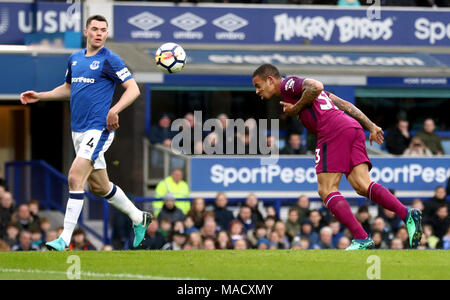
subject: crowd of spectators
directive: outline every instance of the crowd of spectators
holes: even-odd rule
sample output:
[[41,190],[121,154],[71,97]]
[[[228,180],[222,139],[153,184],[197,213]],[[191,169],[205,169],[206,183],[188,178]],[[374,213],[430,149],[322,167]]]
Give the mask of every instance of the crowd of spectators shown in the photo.
[[[193,199],[190,210],[186,213],[176,207],[174,198],[165,197],[163,207],[147,230],[145,240],[137,249],[157,250],[226,249],[344,249],[349,246],[352,236],[323,206],[312,209],[309,198],[303,194],[288,209],[287,215],[283,220],[273,206],[265,206],[253,192],[233,210],[230,206],[225,193],[218,193],[214,203],[208,203],[200,197]],[[5,251],[36,251],[45,250],[45,242],[53,240],[60,234],[62,227],[53,230],[49,220],[39,215],[39,204],[34,201],[16,206],[11,193],[7,191],[4,185],[0,185],[0,250]],[[418,249],[450,249],[450,220],[449,216],[450,202],[446,200],[447,192],[443,186],[437,186],[434,195],[431,199],[415,199],[410,206],[423,211],[424,233]],[[375,215],[367,204],[357,208],[355,215],[364,228],[373,237],[377,249],[409,249],[408,234],[404,223],[391,211],[379,207]],[[84,231],[79,228],[74,231],[69,250],[97,250],[87,239]],[[123,222],[121,226],[128,236],[128,240],[118,244],[106,245],[103,250],[114,250],[130,249],[132,237],[131,223]]]
[[[62,226],[53,229],[53,226],[48,218],[40,216],[40,207],[38,202],[34,200],[16,206],[12,193],[8,191],[2,179],[0,179],[0,251],[39,251],[46,250],[45,243],[53,240],[57,238],[63,230]],[[86,238],[86,233],[81,228],[74,231],[72,242],[69,247],[70,250],[97,250]]]
[[[184,128],[189,128],[191,144],[185,154],[259,154],[263,153],[260,148],[258,126],[252,118],[244,121],[245,131],[241,132],[236,128],[237,120],[232,120],[225,114],[217,115],[216,124],[210,132],[202,131],[201,139],[196,141],[194,131],[195,122],[193,113],[188,113],[182,118],[186,124]],[[409,122],[404,118],[400,118],[394,127],[387,129],[385,135],[385,152],[395,155],[422,157],[441,156],[445,154],[442,139],[435,131],[436,127],[433,118],[425,118],[422,129],[413,136],[409,127]],[[303,127],[300,122],[291,117],[285,117],[279,120],[284,123],[288,129],[284,131],[285,136],[278,136],[283,143],[276,142],[271,134],[265,135],[267,147],[272,149],[272,153],[292,155],[312,154],[314,141],[304,141]],[[152,144],[161,144],[167,147],[172,147],[172,139],[184,129],[180,127],[178,131],[171,131],[172,118],[164,112],[156,125],[151,126],[148,138]],[[208,147],[214,151],[206,152],[204,147]],[[183,139],[180,144],[174,146],[183,148]],[[252,144],[257,147],[252,148]],[[283,146],[276,149],[279,145]]]
[[441,137],[435,133],[435,121],[431,118],[426,118],[424,121],[422,130],[418,131],[413,137],[409,129],[409,122],[404,118],[400,118],[397,122],[396,126],[387,130],[386,137],[386,148],[390,154],[398,155],[426,157],[427,156],[440,156],[445,155]]
[[[286,219],[282,221],[273,206],[264,206],[255,194],[249,194],[244,202],[233,212],[228,205],[228,201],[225,193],[218,193],[214,203],[208,206],[203,198],[195,198],[189,212],[185,215],[175,206],[172,200],[167,201],[158,217],[148,228],[146,238],[138,249],[169,249],[173,250],[204,249],[344,249],[349,246],[352,236],[330,213],[326,208],[310,209],[310,199],[304,195],[300,196],[295,204],[289,207]],[[446,191],[444,187],[440,186],[436,188],[434,197],[426,201],[416,199],[412,202],[411,206],[422,210],[424,215],[424,232],[419,249],[450,249],[450,219],[448,215],[450,204],[446,199]],[[372,235],[378,249],[409,249],[408,234],[405,225],[395,214],[385,209],[379,208],[377,214],[371,215],[368,205],[363,205],[358,208],[355,215],[367,232]]]
[[[183,154],[253,154],[257,155],[262,154],[275,153],[293,155],[312,154],[311,150],[306,148],[306,141],[303,141],[303,127],[299,121],[292,117],[282,116],[285,118],[281,120],[288,129],[283,131],[285,136],[278,136],[279,141],[277,141],[275,135],[267,134],[270,130],[264,132],[260,132],[262,125],[257,123],[254,119],[250,118],[246,120],[234,120],[224,113],[219,114],[215,119],[209,119],[215,122],[210,131],[205,131],[203,127],[198,129],[202,133],[195,135],[195,122],[194,114],[188,112],[181,120],[185,123],[176,130],[171,129],[174,121],[168,113],[162,113],[159,118],[157,123],[151,126],[147,137],[152,144],[159,144],[170,148],[183,149]],[[184,130],[189,130],[190,141],[190,145],[184,145],[186,138],[177,139],[176,144],[171,143],[175,136],[182,134]],[[239,128],[242,122],[246,129]],[[258,140],[262,138],[265,139],[265,143]]]

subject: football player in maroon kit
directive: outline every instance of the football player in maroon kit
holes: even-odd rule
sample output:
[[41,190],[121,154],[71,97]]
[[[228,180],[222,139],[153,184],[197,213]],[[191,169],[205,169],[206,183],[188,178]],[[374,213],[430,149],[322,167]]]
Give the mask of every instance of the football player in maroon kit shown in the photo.
[[368,117],[352,104],[325,90],[321,82],[307,78],[291,77],[283,78],[276,67],[270,64],[263,64],[255,70],[252,77],[252,81],[258,95],[263,99],[282,99],[283,112],[290,116],[297,116],[308,130],[317,136],[317,146],[315,150],[315,165],[318,183],[318,192],[324,204],[343,225],[349,229],[353,236],[352,244],[346,250],[370,249],[374,247],[373,241],[354,216],[347,201],[338,190],[339,183],[344,173],[349,182],[358,194],[368,198],[385,208],[394,212],[404,221],[408,229],[410,246],[415,249],[420,241],[422,233],[422,213],[416,209],[407,209],[390,191],[380,184],[371,181],[369,174],[372,165],[366,151],[364,127],[370,132],[369,140],[371,144],[375,140],[379,145],[383,143],[383,130],[371,121]]

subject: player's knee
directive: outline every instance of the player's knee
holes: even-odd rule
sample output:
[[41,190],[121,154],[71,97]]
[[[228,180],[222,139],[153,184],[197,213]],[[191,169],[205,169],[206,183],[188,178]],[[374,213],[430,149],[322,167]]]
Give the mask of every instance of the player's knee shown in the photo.
[[367,190],[368,192],[368,188],[365,187],[365,186],[357,185],[359,186],[355,187],[355,190],[358,195],[365,197],[369,196],[368,195]]
[[91,193],[97,196],[103,197],[104,196],[109,192],[109,187],[107,187],[100,185],[92,183],[89,183],[89,186]]
[[82,181],[82,179],[74,172],[69,171],[68,178],[69,189],[73,191],[77,191],[82,190],[84,189]]
[[324,201],[331,192],[329,189],[323,188],[319,188],[318,191],[319,196],[321,197],[322,201]]

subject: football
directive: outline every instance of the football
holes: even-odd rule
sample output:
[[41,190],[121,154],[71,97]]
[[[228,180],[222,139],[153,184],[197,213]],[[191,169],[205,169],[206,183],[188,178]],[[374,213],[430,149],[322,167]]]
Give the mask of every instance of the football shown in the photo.
[[158,68],[168,73],[176,73],[181,71],[185,65],[186,61],[186,53],[183,48],[179,45],[175,43],[165,43],[158,48],[155,54],[155,62]]

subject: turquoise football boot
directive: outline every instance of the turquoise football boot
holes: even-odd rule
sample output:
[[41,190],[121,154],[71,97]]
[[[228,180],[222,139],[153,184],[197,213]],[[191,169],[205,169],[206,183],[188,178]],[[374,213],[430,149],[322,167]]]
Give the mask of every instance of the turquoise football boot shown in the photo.
[[147,227],[148,227],[154,217],[153,213],[150,211],[148,212],[143,212],[143,220],[140,224],[136,225],[133,225],[134,235],[133,247],[136,248],[141,244],[144,239]]
[[67,247],[68,249],[68,244],[67,246],[65,242],[60,236],[59,238],[45,244],[46,248],[49,250],[60,251],[64,251]]
[[369,237],[365,239],[353,239],[351,245],[345,249],[346,251],[357,250],[361,250],[374,249],[375,245],[374,242],[371,237]]
[[408,209],[407,216],[405,220],[405,222],[409,236],[409,239],[410,247],[414,249],[418,246],[421,240],[422,235],[423,231],[422,226],[422,213],[420,210],[416,209]]

